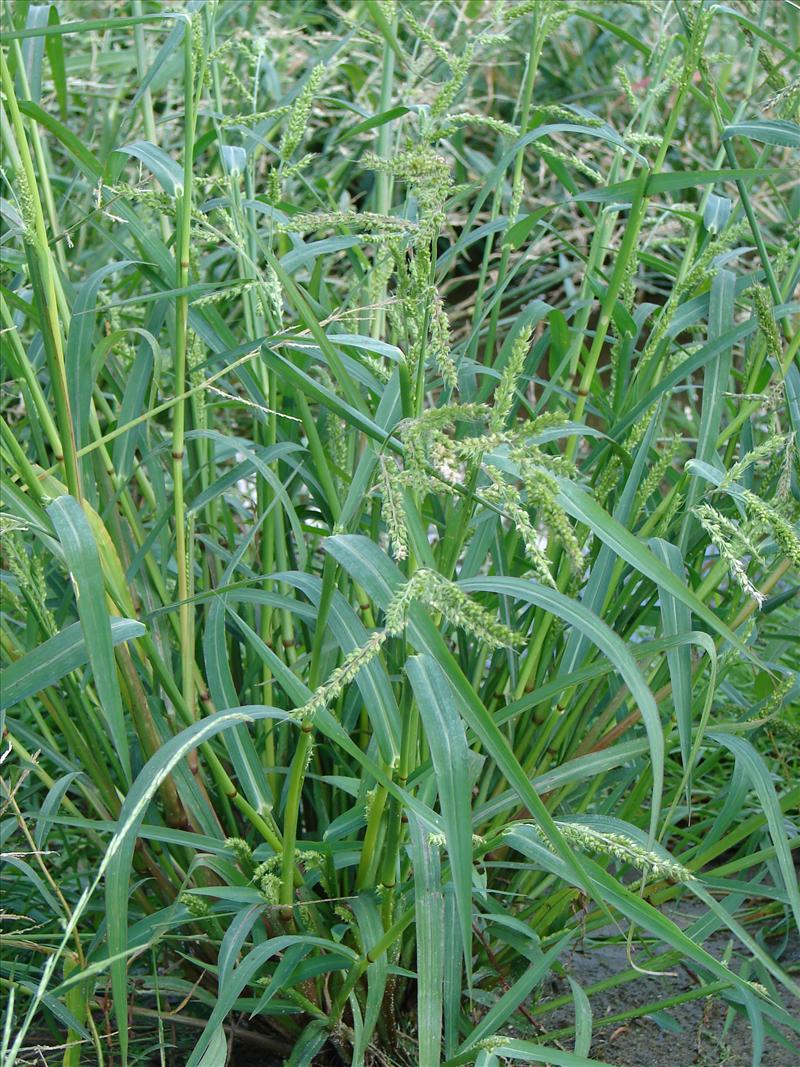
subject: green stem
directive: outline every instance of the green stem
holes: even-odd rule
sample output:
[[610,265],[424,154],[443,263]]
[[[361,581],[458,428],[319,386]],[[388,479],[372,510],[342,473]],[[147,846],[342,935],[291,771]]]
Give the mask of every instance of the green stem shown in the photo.
[[[387,41],[384,46],[381,85],[378,112],[383,113],[389,110],[391,104],[395,63],[395,53]],[[389,214],[392,195],[392,176],[382,171],[376,175],[376,212],[382,215]],[[386,295],[386,282],[383,281],[375,299],[377,305],[373,311],[371,327],[371,336],[376,339],[382,336],[385,326],[385,309],[383,305]],[[387,159],[391,156],[392,133],[390,123],[385,123],[379,128],[377,150],[378,157]],[[393,34],[396,29],[396,20],[392,20],[391,27]]]
[[300,737],[291,763],[284,816],[280,891],[279,902],[282,906],[285,921],[292,922],[292,913],[294,878],[294,855],[299,817],[302,787],[308,762],[311,752],[313,726],[309,718],[302,723]]
[[[547,34],[547,12],[536,9],[532,21],[532,39],[521,96],[519,125],[520,135],[527,133],[530,116],[533,90],[540,60]],[[515,157],[512,182],[511,207],[509,225],[516,221],[516,206],[521,198],[524,160],[524,150],[520,148]],[[493,366],[495,339],[502,301],[497,299],[492,308],[485,349],[485,357],[488,364]],[[499,292],[506,275],[512,247],[507,242],[502,249],[495,290]]]
[[82,496],[67,378],[61,323],[58,318],[58,304],[55,281],[55,270],[49,248],[43,211],[38,191],[38,183],[13,83],[4,54],[0,53],[0,78],[11,118],[16,148],[22,165],[28,205],[31,217],[27,221],[32,224],[32,232],[28,232],[27,239],[36,261],[38,278],[32,280],[35,290],[38,282],[41,286],[40,309],[43,315],[43,336],[46,340],[45,349],[51,364],[52,386],[56,409],[56,418],[64,454],[64,466],[68,492],[79,500]]
[[195,117],[195,101],[193,39],[191,21],[187,20],[184,35],[184,105],[185,109],[184,132],[184,185],[180,201],[177,224],[178,232],[176,247],[176,287],[183,292],[176,298],[175,391],[178,398],[173,414],[172,460],[176,555],[181,643],[182,691],[185,704],[193,719],[195,708],[194,659],[194,610],[189,602],[190,592],[189,570],[190,562],[186,534],[186,512],[184,492],[185,426],[185,401],[188,334],[189,295],[184,292],[189,282]]
[[367,952],[364,956],[353,965],[331,1007],[329,1018],[332,1027],[336,1025],[341,1017],[350,994],[359,980],[370,964],[375,963],[391,946],[401,935],[414,919],[416,909],[412,907],[403,913],[400,917]]

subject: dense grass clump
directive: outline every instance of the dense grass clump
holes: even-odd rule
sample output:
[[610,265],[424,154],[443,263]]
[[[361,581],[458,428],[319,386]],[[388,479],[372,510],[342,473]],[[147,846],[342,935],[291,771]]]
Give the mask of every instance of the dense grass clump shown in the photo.
[[[14,0],[3,5],[2,94],[2,790],[4,1063],[224,1065],[251,1048],[259,1063],[489,1065],[514,1061],[576,1066],[615,1061],[608,1031],[644,1013],[673,1030],[695,1000],[745,1018],[757,1067],[767,1046],[787,1065],[798,1057],[797,875],[800,536],[799,197],[800,18],[794,2],[545,0],[202,2]],[[619,945],[622,953],[613,979],[583,981],[579,960]],[[624,991],[648,990],[604,1020],[596,999],[609,985]],[[679,995],[668,984],[677,968],[691,980]]]

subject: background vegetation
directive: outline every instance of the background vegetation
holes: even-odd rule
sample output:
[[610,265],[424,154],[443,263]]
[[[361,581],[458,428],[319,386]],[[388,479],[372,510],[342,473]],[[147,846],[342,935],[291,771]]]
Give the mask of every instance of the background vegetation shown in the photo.
[[[11,1],[2,8],[2,636],[3,1062],[223,1065],[253,1047],[259,1062],[377,1064],[600,1063],[599,1037],[643,1014],[679,1031],[689,1002],[721,1003],[749,1027],[748,1063],[790,1064],[798,1054],[797,979],[798,635],[800,369],[798,363],[800,19],[794,2],[489,2],[57,2]],[[616,974],[585,983],[578,961],[621,945]],[[606,989],[654,988],[658,990],[598,1018],[597,999]],[[677,967],[692,979],[683,993],[668,984]]]

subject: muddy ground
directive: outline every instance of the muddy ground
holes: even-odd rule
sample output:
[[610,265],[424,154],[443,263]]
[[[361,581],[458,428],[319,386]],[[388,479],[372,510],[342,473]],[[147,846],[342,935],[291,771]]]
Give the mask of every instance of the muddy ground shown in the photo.
[[[613,1016],[698,988],[690,969],[679,965],[669,974],[655,976],[641,975],[637,980],[591,996],[593,1035],[590,1057],[617,1067],[750,1067],[752,1060],[752,1036],[747,1018],[738,1014],[729,1018],[726,1003],[715,997],[692,1000],[665,1011],[648,1014],[622,1023]],[[128,1035],[140,1066],[183,1067],[200,1031],[194,1028],[166,1026],[165,1038],[172,1045],[163,1058],[157,1051],[157,1025],[134,1018]],[[562,962],[584,989],[629,969],[624,944],[606,943],[578,945]],[[286,1061],[265,1048],[237,1040],[231,1052],[227,1067],[276,1067]],[[800,1058],[772,1036],[766,1036],[761,1067],[800,1067]],[[53,1039],[38,1037],[39,1049],[29,1046],[23,1059],[26,1063],[62,1064],[63,1048],[54,1047]],[[572,1004],[538,1016],[536,1021],[549,1033],[574,1025]],[[800,971],[800,938],[795,937],[781,954],[780,964],[795,975]],[[539,1007],[571,990],[565,980],[550,979],[536,997]],[[720,959],[729,945],[729,938],[718,933],[705,942],[705,947]],[[410,1067],[407,1055],[373,1060],[369,1067]],[[697,916],[686,910],[672,917],[685,926]],[[317,1067],[329,1067],[336,1059],[322,1053],[314,1062]],[[564,1037],[557,1045],[570,1052],[574,1047],[572,1037]],[[647,968],[646,958],[640,950],[634,957],[638,966]],[[800,1019],[800,1001],[786,1007]],[[531,1037],[519,1030],[515,1036]]]
[[[592,996],[593,1024],[592,1057],[618,1067],[749,1067],[752,1061],[752,1037],[748,1020],[738,1014],[729,1021],[727,1005],[718,998],[710,997],[681,1004],[667,1012],[643,1016],[624,1023],[612,1022],[604,1025],[604,1018],[697,988],[690,971],[679,966],[668,976],[652,977],[643,975],[637,981]],[[587,953],[576,952],[571,959],[571,975],[585,988],[628,969],[624,945],[593,946]],[[800,1059],[768,1035],[765,1039],[762,1067],[800,1067]],[[572,1008],[548,1014],[544,1019],[549,1029],[573,1024]],[[800,965],[800,940],[790,946],[781,961],[785,967]],[[723,954],[727,941],[723,936],[709,939],[705,946],[719,957]],[[554,984],[553,993],[569,992],[568,986]],[[634,958],[638,966],[646,967],[646,961],[638,953]],[[795,1013],[800,1020],[800,1003],[794,1003]],[[571,1042],[565,1040],[564,1048],[572,1048]]]

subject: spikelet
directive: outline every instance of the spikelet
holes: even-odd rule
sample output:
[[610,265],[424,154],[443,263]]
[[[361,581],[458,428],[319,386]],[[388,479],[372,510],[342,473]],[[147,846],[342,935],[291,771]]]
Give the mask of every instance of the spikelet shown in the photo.
[[698,5],[693,8],[688,6],[685,11],[686,21],[689,28],[689,39],[681,76],[681,85],[687,88],[691,83],[697,69],[706,69],[704,52],[705,42],[711,22],[714,16],[714,12],[703,5]]
[[327,430],[327,442],[332,463],[335,468],[334,476],[339,483],[343,476],[337,472],[346,472],[348,461],[349,445],[345,422],[329,412],[326,424]]
[[[397,429],[404,446],[404,462],[403,481],[407,487],[423,495],[432,491],[447,491],[463,481],[462,462],[481,452],[486,437],[469,437],[455,440],[446,434],[460,421],[486,418],[486,409],[480,404],[461,404],[455,403],[425,410],[417,418],[405,420],[398,425]],[[476,445],[477,451],[473,453],[466,447],[471,442]],[[441,478],[433,478],[430,467],[437,471]]]
[[568,16],[570,12],[569,6],[561,0],[521,0],[521,2],[503,9],[501,15],[504,21],[509,22],[515,21],[535,12],[545,21],[547,30],[552,28]]
[[283,316],[283,300],[282,287],[280,281],[276,272],[272,266],[268,264],[266,270],[266,279],[264,285],[264,292],[266,299],[268,309],[272,314],[279,330],[281,325]]
[[541,518],[553,534],[559,539],[568,558],[574,575],[581,576],[585,568],[582,551],[566,512],[556,499],[558,490],[557,482],[540,467],[531,462],[528,454],[514,450],[511,457],[517,460],[525,487],[529,506],[537,508]]
[[36,226],[36,211],[33,197],[24,168],[20,167],[15,177],[20,215],[23,223],[23,238],[28,243],[35,242]]
[[198,9],[190,15],[190,27],[192,46],[193,67],[197,86],[203,74],[205,66],[204,61],[204,28],[202,15]]
[[404,455],[407,469],[424,475],[424,467],[428,456],[435,446],[440,451],[445,433],[453,428],[458,421],[478,420],[484,418],[486,409],[482,405],[451,403],[435,408],[426,409],[417,418],[405,420],[398,425],[397,429],[404,446]]
[[406,7],[403,11],[403,19],[411,28],[418,39],[428,45],[437,57],[449,65],[452,61],[451,55],[434,34],[430,28],[417,19],[410,8]]
[[281,179],[285,182],[303,172],[312,163],[315,158],[315,153],[308,153],[296,161],[284,165],[281,171]]
[[[780,67],[772,58],[770,54],[764,46],[759,43],[757,47],[758,60],[766,76],[766,82],[775,94],[781,93],[786,89],[787,84]],[[750,33],[749,38],[752,42],[752,36]]]
[[625,135],[625,139],[628,144],[638,148],[649,147],[657,147],[662,143],[662,138],[657,135],[634,131],[626,130]]
[[768,355],[780,364],[783,348],[774,316],[772,301],[769,292],[762,286],[758,285],[753,288],[753,299],[758,325],[765,341]]
[[369,305],[377,307],[386,300],[389,281],[394,271],[394,259],[390,248],[385,243],[375,250],[372,264],[372,268],[369,272],[367,281]]
[[791,563],[794,568],[800,568],[800,538],[790,522],[775,508],[768,504],[750,490],[745,490],[742,495],[748,514],[759,527],[769,529],[776,543],[783,554]]
[[509,139],[513,139],[519,136],[519,128],[511,124],[489,116],[479,115],[464,112],[449,115],[446,122],[439,129],[439,136],[447,136],[461,127],[484,129],[490,130]]
[[785,679],[779,682],[773,695],[768,702],[771,706],[777,709],[771,713],[777,715],[776,727],[790,736],[794,745],[800,738],[800,705],[796,700],[792,701],[784,706],[784,698],[794,687],[795,675],[787,675]]
[[682,439],[681,435],[675,435],[668,441],[666,446],[652,465],[649,470],[637,493],[634,509],[637,514],[650,498],[655,491],[659,489],[666,473],[671,467],[682,447]]
[[444,434],[436,434],[432,440],[430,451],[430,461],[443,480],[443,484],[440,488],[444,490],[463,484],[466,477],[465,465],[460,462],[457,453],[457,444]]
[[205,899],[190,892],[185,892],[180,895],[179,902],[184,905],[194,919],[201,919],[210,917],[211,913],[211,909],[208,903]]
[[787,447],[787,437],[780,435],[772,435],[747,453],[728,470],[719,485],[719,489],[726,489],[735,484],[748,469],[762,462],[769,461],[774,456],[783,452]]
[[[324,426],[324,437],[329,456],[334,468],[333,475],[336,481],[340,482],[343,475],[339,473],[347,470],[349,458],[349,444],[344,421],[336,416],[332,411],[327,411]],[[319,373],[320,380],[334,395],[337,391],[337,387],[333,378],[325,368],[320,368]]]
[[508,214],[510,220],[515,221],[518,217],[521,207],[524,190],[524,171],[520,170],[513,183],[511,197]]
[[716,258],[739,240],[747,226],[746,220],[742,220],[738,225],[730,225],[707,244],[683,279],[678,279],[654,326],[641,357],[640,364],[644,364],[650,358],[666,335],[676,309],[685,296],[690,293],[699,285],[706,282],[716,274],[717,267],[713,264]]
[[267,120],[279,118],[290,113],[293,110],[291,105],[282,106],[259,112],[244,113],[225,117],[220,120],[220,124],[222,128],[238,127],[250,127]]
[[552,159],[569,165],[598,185],[603,181],[603,175],[595,168],[589,165],[581,156],[574,152],[568,152],[540,142],[535,142],[531,147],[535,152],[546,160]]
[[369,212],[339,211],[341,212],[297,213],[277,224],[278,229],[285,232],[310,232],[335,228],[340,226],[361,229],[371,229],[379,233],[391,236],[398,236],[405,232],[411,232],[417,229],[416,224],[406,219]]
[[113,185],[105,186],[105,191],[112,197],[124,198],[143,205],[166,215],[174,215],[176,210],[175,199],[166,192],[137,187],[125,182],[118,182]]
[[602,470],[598,479],[594,487],[594,495],[596,500],[605,505],[608,498],[616,488],[623,469],[623,464],[617,455],[613,453]]
[[684,494],[677,492],[672,494],[671,498],[654,531],[654,535],[668,539],[668,532],[676,516],[682,511],[685,500]]
[[333,671],[329,679],[314,692],[307,702],[292,713],[294,718],[300,721],[311,720],[315,712],[326,706],[338,697],[355,678],[360,670],[374,659],[379,653],[389,634],[385,629],[372,632],[365,644],[350,651],[345,657],[341,665]]
[[319,850],[313,849],[304,849],[301,854],[302,865],[306,872],[317,872],[323,889],[327,895],[332,896],[334,891],[333,886],[334,884],[331,879],[331,867],[325,854]]
[[766,101],[765,108],[773,111],[780,117],[796,122],[800,121],[800,76],[796,78],[778,90]]
[[490,430],[499,431],[505,426],[512,411],[515,395],[528,353],[533,330],[529,324],[521,329],[513,343],[510,355],[502,371],[501,377],[494,394],[492,410],[489,421]]
[[527,511],[519,502],[519,494],[515,487],[503,481],[498,481],[480,491],[480,497],[486,502],[500,507],[511,522],[516,532],[522,540],[527,557],[538,580],[543,584],[555,588],[556,584],[551,572],[547,558],[539,546],[539,538]]
[[781,713],[785,697],[795,685],[795,677],[791,672],[777,680],[771,693],[760,705],[755,712],[742,721],[749,727],[757,727],[776,717]]
[[594,127],[598,128],[605,125],[605,121],[601,118],[555,104],[544,104],[537,104],[536,110],[554,121],[575,123],[578,119],[582,126]]
[[20,588],[26,594],[29,603],[35,605],[36,618],[50,637],[57,632],[58,628],[53,614],[47,605],[47,586],[43,564],[38,556],[28,554],[18,531],[27,528],[14,517],[4,514],[0,523],[0,533],[2,537],[2,547],[9,570],[16,580]]
[[469,44],[462,55],[449,61],[451,76],[440,88],[430,108],[431,117],[435,120],[441,119],[445,115],[463,86],[467,76],[474,52],[474,44]]
[[278,905],[280,894],[281,881],[279,873],[282,858],[279,854],[270,857],[258,865],[253,873],[252,881],[271,905]]
[[781,465],[776,494],[777,499],[788,501],[791,491],[792,472],[797,468],[796,434],[792,433],[788,435]]
[[398,562],[408,558],[408,532],[406,516],[402,498],[403,490],[400,470],[395,462],[381,455],[379,463],[379,481],[382,495],[381,500],[381,514],[388,531],[394,558]]
[[[444,221],[443,205],[452,190],[452,180],[450,164],[446,158],[437,154],[433,149],[423,145],[416,146],[397,152],[388,160],[371,153],[366,153],[361,163],[368,169],[390,174],[398,180],[407,183],[412,194],[417,200],[420,218],[419,231],[416,243],[421,244],[436,237]],[[427,281],[430,273],[422,271],[421,275]]]
[[430,336],[430,351],[446,385],[453,389],[457,386],[457,373],[450,349],[450,324],[439,294],[434,290],[432,294]]
[[[192,388],[201,386],[206,381],[201,368],[205,361],[205,356],[200,339],[197,334],[192,331],[187,354],[187,365],[189,373],[189,381]],[[202,428],[206,425],[206,397],[203,389],[199,387],[194,394],[192,400],[198,422]]]
[[239,296],[253,289],[258,283],[256,279],[244,279],[224,287],[205,294],[197,298],[193,302],[193,307],[202,307],[212,305],[221,301]]
[[[506,431],[501,430],[492,432],[481,433],[471,436],[450,441],[454,458],[459,460],[470,461],[481,458],[485,454],[508,444],[513,435]],[[491,409],[487,413],[491,418]]]
[[637,108],[637,102],[628,73],[622,65],[614,66],[614,71],[620,83],[622,89],[632,110]]
[[233,90],[232,97],[247,100],[251,95],[251,91],[245,83],[240,77],[235,68],[229,66],[225,68],[227,81],[231,83]]
[[316,97],[325,75],[325,68],[323,64],[318,64],[311,72],[304,86],[294,101],[279,144],[278,155],[281,161],[287,162],[304,137],[307,125]]
[[252,866],[253,854],[251,847],[244,839],[236,837],[226,838],[225,845],[234,855],[239,866],[247,870]]
[[728,568],[732,578],[741,589],[761,607],[765,599],[764,595],[756,588],[748,576],[742,556],[750,554],[754,560],[760,562],[761,558],[756,548],[748,541],[743,532],[724,516],[708,504],[700,504],[692,510]]

